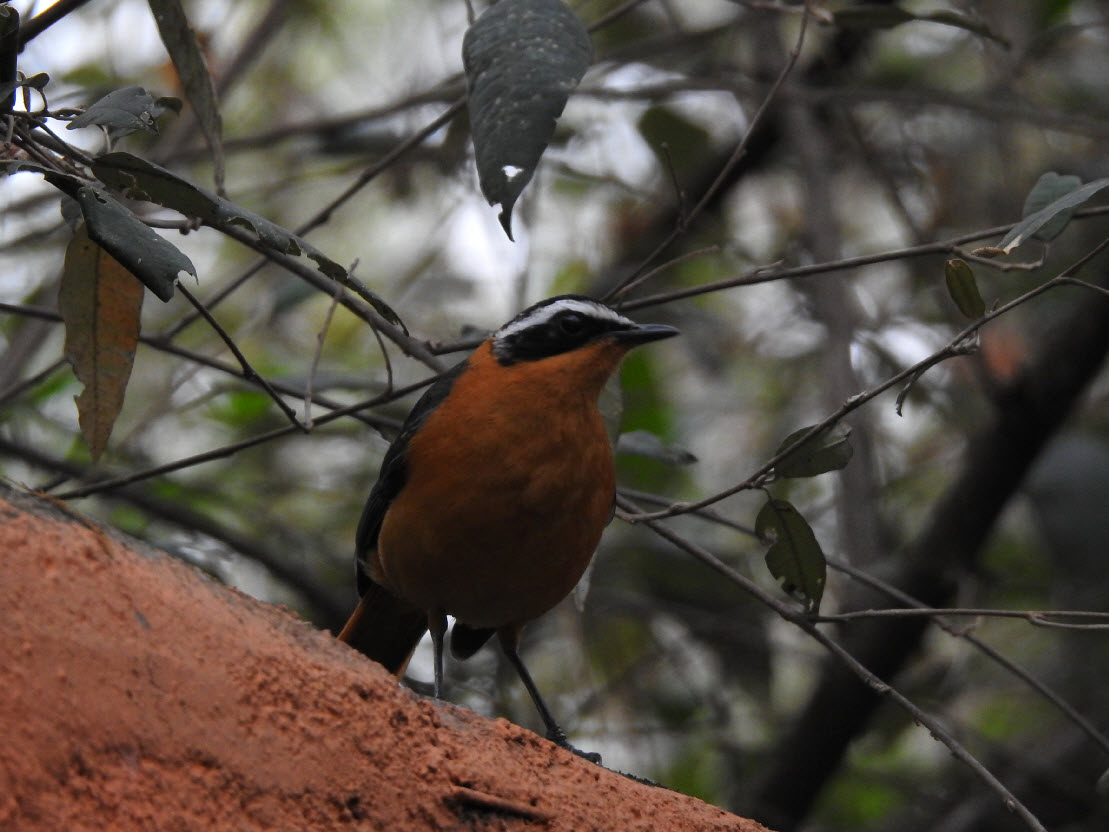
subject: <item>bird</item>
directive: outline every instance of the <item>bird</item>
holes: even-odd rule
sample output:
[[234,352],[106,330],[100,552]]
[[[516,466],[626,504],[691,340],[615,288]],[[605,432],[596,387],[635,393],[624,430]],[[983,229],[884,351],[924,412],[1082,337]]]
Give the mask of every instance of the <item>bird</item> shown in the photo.
[[359,603],[337,638],[401,677],[423,634],[430,632],[434,649],[434,697],[441,698],[447,615],[454,618],[449,645],[455,658],[468,659],[494,634],[529,695],[552,742],[597,763],[601,757],[574,749],[551,713],[518,653],[522,628],[566,598],[584,573],[615,508],[614,452],[597,403],[603,388],[631,348],[680,334],[671,326],[635,323],[607,305],[582,295],[557,295],[530,306],[487,337],[469,356],[439,377],[417,401],[385,455],[356,530],[355,565]]

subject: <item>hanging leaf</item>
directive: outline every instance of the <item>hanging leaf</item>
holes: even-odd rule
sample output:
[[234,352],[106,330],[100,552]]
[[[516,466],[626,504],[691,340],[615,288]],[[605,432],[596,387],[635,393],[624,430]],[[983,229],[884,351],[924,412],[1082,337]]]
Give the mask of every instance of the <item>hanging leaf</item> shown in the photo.
[[303,254],[315,262],[320,272],[350,288],[393,324],[404,326],[399,317],[382,298],[351,277],[345,269],[302,238],[267,219],[180,177],[168,170],[131,154],[123,152],[114,152],[97,157],[92,164],[93,174],[104,183],[134,198],[152,202],[191,217],[196,217],[216,226],[228,224],[247,228],[255,233],[262,244],[281,252],[295,256]]
[[[997,246],[1003,253],[1008,254],[1032,237],[1042,228],[1058,216],[1066,216],[1068,221],[1074,209],[1087,201],[1098,192],[1109,185],[1109,178],[1102,178],[1083,185],[1056,199],[1040,210],[1026,217],[1009,231]],[[1061,226],[1055,233],[1056,236],[1062,230]]]
[[511,240],[511,215],[514,204],[533,175],[572,90],[578,85],[592,58],[592,45],[587,29],[562,0],[502,0],[485,11],[466,32],[463,43],[463,60],[469,88],[468,104],[481,190],[489,203],[501,205],[500,223]]
[[961,312],[970,319],[980,319],[986,312],[985,304],[977,287],[973,271],[969,265],[964,260],[957,258],[946,260],[944,270],[945,282],[949,293]]
[[[774,468],[778,476],[788,478],[798,478],[811,477],[846,467],[853,454],[853,449],[849,441],[850,431],[849,426],[831,426],[815,434],[804,441]],[[778,447],[775,456],[790,446],[811,430],[813,425],[789,434]]]
[[72,119],[66,126],[70,130],[96,125],[108,128],[112,135],[118,137],[140,131],[158,133],[156,121],[168,108],[179,112],[181,107],[179,100],[167,97],[155,99],[141,86],[132,86],[111,92],[87,108],[84,113]]
[[65,355],[85,389],[75,398],[82,433],[94,462],[102,455],[122,407],[139,337],[143,287],[127,269],[89,238],[85,228],[81,226],[67,248],[59,295],[59,307],[65,326]]
[[149,0],[149,4],[163,42],[180,79],[186,97],[196,113],[201,130],[212,153],[214,165],[214,176],[218,190],[222,191],[225,162],[222,140],[222,122],[216,90],[195,33],[190,26],[179,0]]
[[195,268],[189,259],[173,245],[142,222],[126,208],[105,194],[90,187],[80,187],[74,196],[80,206],[86,223],[89,238],[102,247],[162,300],[168,302],[174,295],[174,284],[182,271],[196,277]]
[[770,573],[782,583],[783,589],[803,603],[806,612],[813,613],[818,611],[826,581],[826,560],[812,529],[792,504],[783,500],[769,499],[756,517],[756,532],[760,539],[769,544],[765,560]]

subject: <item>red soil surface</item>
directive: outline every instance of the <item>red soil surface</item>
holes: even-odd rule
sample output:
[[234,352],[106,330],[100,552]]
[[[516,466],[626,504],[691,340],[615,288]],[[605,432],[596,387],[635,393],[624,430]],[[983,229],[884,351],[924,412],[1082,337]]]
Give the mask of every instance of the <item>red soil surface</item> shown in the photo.
[[429,701],[400,688],[381,668],[287,613],[217,584],[193,568],[110,533],[61,506],[15,492],[0,491],[0,830],[237,830],[625,830],[728,830],[758,832],[762,827],[680,794],[640,784],[575,757],[505,720],[490,721],[459,707]]

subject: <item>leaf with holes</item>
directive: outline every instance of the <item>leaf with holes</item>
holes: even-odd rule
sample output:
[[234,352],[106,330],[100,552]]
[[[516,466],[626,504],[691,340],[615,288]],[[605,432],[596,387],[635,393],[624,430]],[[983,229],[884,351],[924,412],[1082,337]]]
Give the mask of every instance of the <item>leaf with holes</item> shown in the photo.
[[514,204],[533,175],[572,90],[578,85],[592,58],[592,43],[584,25],[562,0],[502,0],[485,11],[466,32],[463,43],[463,61],[468,82],[468,104],[481,190],[489,203],[501,205],[500,222],[511,240],[511,215]]
[[[1003,253],[1008,254],[1029,239],[1036,237],[1038,232],[1058,217],[1064,216],[1068,222],[1076,208],[1090,199],[1098,192],[1109,185],[1109,178],[1102,178],[1083,185],[1055,199],[1045,207],[1027,216],[1009,231],[997,246]],[[1049,229],[1056,235],[1062,231],[1061,227]]]
[[770,573],[782,583],[783,589],[803,603],[806,612],[813,613],[818,611],[826,580],[826,560],[812,529],[792,504],[783,500],[769,499],[756,517],[756,532],[760,539],[769,544],[765,560]]
[[162,300],[168,302],[174,294],[174,283],[183,271],[196,277],[195,268],[189,259],[174,246],[142,222],[123,206],[105,194],[90,187],[82,187],[73,195],[80,206],[86,223],[89,238],[102,247]]
[[156,121],[168,108],[180,112],[181,104],[178,99],[167,97],[155,99],[141,86],[131,86],[108,93],[67,124],[67,129],[71,130],[91,126],[100,126],[108,128],[112,135],[118,137],[140,131],[158,133]]
[[[831,426],[820,431],[806,439],[774,468],[778,476],[788,478],[801,478],[810,477],[845,468],[854,453],[849,440],[850,428],[846,426]],[[779,445],[775,455],[790,447],[814,427],[810,426],[789,434]]]
[[65,354],[84,390],[76,397],[80,427],[94,462],[102,455],[122,407],[139,337],[143,286],[129,271],[90,238],[82,225],[67,248],[59,295],[59,307],[65,326]]

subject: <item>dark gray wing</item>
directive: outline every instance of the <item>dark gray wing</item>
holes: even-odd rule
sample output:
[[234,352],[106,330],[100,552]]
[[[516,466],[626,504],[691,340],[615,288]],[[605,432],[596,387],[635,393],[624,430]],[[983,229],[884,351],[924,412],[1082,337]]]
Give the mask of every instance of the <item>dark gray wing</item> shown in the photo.
[[375,548],[387,509],[406,483],[406,450],[411,439],[430,415],[448,396],[455,382],[468,365],[468,359],[454,366],[433,383],[416,402],[383,459],[378,478],[367,500],[357,527],[355,561],[357,586],[359,597],[363,596],[373,583],[364,568],[363,555]]

